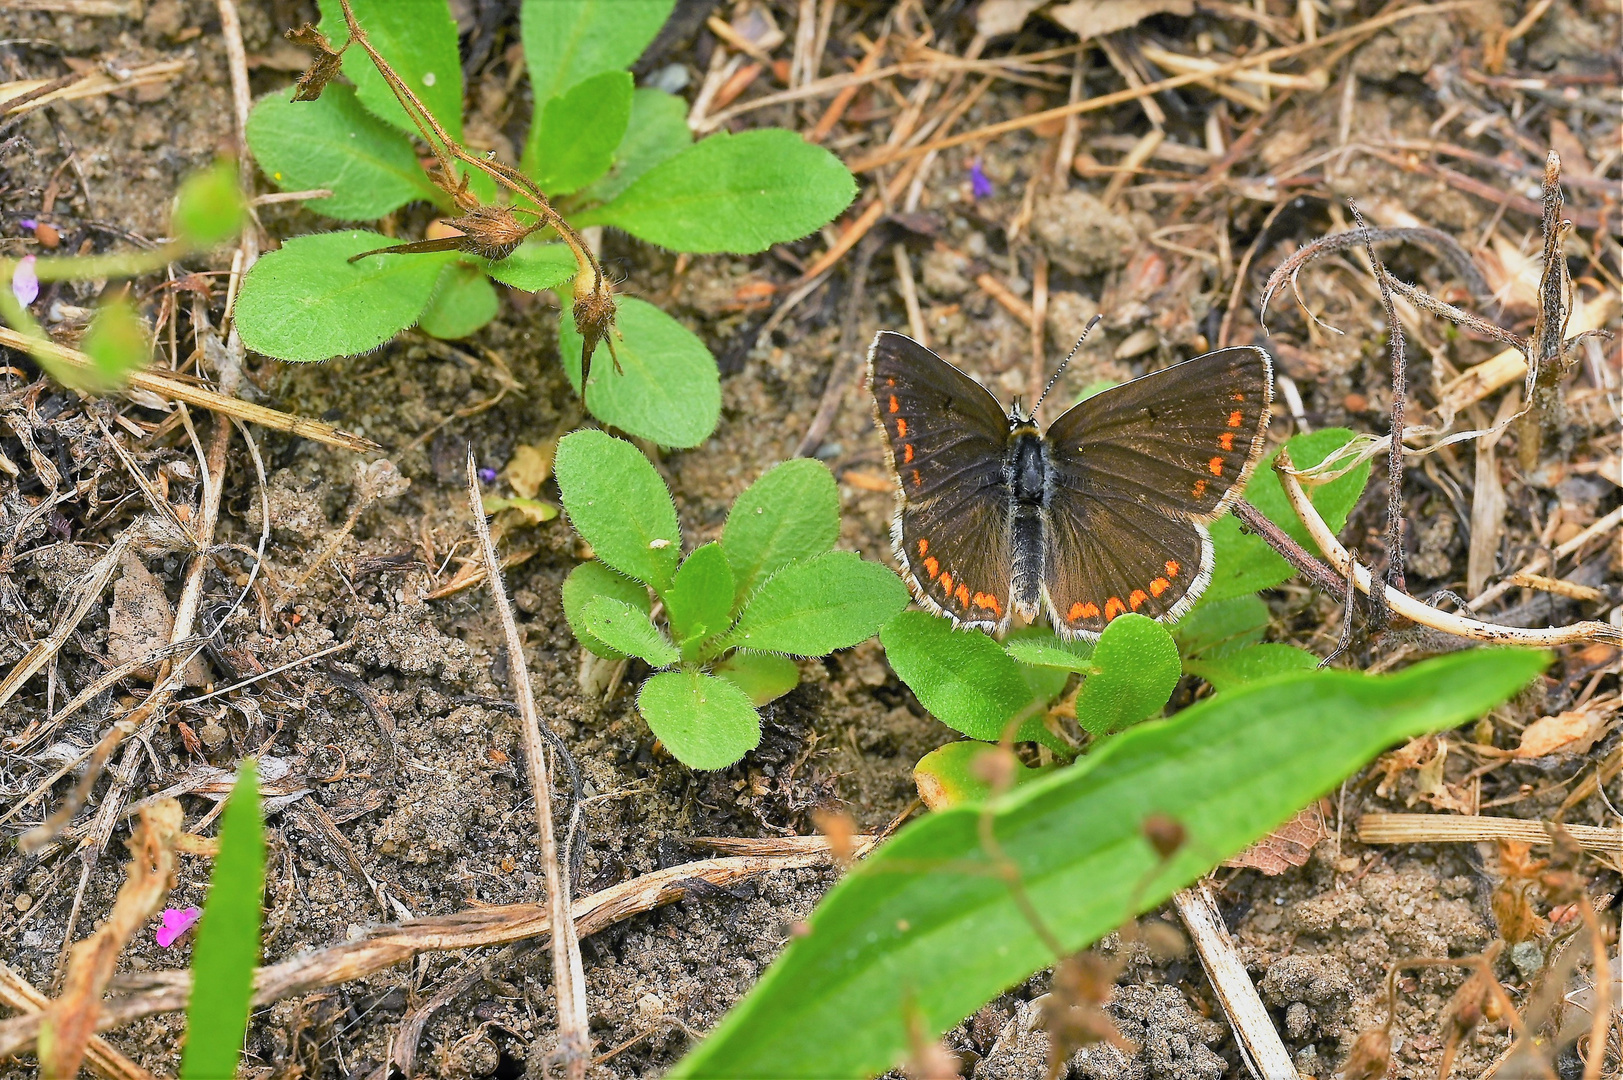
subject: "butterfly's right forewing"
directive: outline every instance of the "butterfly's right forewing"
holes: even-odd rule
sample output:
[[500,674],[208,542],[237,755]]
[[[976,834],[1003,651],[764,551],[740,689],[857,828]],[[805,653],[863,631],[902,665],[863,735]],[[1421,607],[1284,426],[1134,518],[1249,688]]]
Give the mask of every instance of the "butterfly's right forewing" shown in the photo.
[[1007,626],[1010,618],[1011,563],[1008,489],[1002,473],[1010,423],[993,396],[963,373],[905,335],[881,331],[869,351],[870,387],[898,491],[892,543],[915,595],[922,604],[959,622],[991,629]]

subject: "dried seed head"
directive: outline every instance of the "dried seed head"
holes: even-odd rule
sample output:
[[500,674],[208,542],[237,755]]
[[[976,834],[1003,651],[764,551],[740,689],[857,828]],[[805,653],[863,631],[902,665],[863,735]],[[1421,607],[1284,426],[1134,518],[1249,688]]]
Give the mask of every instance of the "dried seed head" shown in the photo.
[[1360,1033],[1340,1073],[1342,1080],[1379,1080],[1386,1075],[1391,1062],[1391,1042],[1389,1033],[1383,1028],[1373,1028]]
[[296,30],[288,30],[285,35],[291,42],[314,50],[316,54],[310,66],[297,80],[294,101],[310,101],[318,99],[328,83],[339,74],[341,67],[341,52],[333,49],[328,38],[311,24],[307,22]]
[[854,858],[857,827],[851,816],[843,811],[818,808],[812,811],[812,823],[828,840],[831,854],[837,864],[847,867]]
[[1186,831],[1181,823],[1168,815],[1158,814],[1151,814],[1144,819],[1141,828],[1146,839],[1162,859],[1168,859],[1184,846],[1187,836]]
[[1544,933],[1547,925],[1545,920],[1535,912],[1527,898],[1529,883],[1510,879],[1500,883],[1494,890],[1490,899],[1491,911],[1499,928],[1500,936],[1506,943],[1513,945],[1539,937]]
[[600,340],[608,345],[616,373],[623,373],[613,346],[611,333],[617,306],[612,295],[602,284],[588,292],[576,295],[573,306],[574,319],[577,332],[582,337],[581,382],[583,392],[589,375],[591,358]]
[[495,261],[507,258],[533,230],[520,222],[511,208],[498,206],[475,206],[463,215],[447,220],[445,224],[459,231],[463,237],[457,242],[460,250]]

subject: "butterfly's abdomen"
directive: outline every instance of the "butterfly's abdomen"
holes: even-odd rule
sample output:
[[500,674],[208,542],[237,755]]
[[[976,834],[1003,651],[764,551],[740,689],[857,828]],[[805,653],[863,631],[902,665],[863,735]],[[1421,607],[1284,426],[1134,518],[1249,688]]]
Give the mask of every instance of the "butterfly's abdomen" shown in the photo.
[[1047,498],[1048,467],[1045,447],[1037,430],[1018,429],[1011,434],[1003,477],[1011,495],[1010,516],[1012,579],[1012,600],[1014,608],[1027,618],[1035,618],[1039,611],[1042,585],[1044,578],[1044,509]]

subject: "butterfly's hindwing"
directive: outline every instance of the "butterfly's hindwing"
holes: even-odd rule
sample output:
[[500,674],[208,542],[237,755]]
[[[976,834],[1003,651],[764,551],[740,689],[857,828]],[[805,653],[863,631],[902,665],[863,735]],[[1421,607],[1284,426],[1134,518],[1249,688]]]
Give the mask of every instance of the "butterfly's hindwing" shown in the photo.
[[960,623],[995,629],[1009,624],[1011,577],[1009,497],[1003,474],[1009,423],[994,397],[963,373],[904,335],[881,331],[869,352],[869,372],[877,422],[884,433],[888,459],[899,490],[892,542],[915,596],[923,605]]

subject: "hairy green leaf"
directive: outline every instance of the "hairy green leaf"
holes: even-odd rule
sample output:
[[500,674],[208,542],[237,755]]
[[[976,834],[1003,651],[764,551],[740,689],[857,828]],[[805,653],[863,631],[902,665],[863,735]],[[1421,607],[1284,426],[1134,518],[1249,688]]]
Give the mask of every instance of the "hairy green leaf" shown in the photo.
[[839,497],[837,487],[827,467],[812,458],[799,458],[783,462],[768,470],[737,498],[728,515],[721,542],[734,575],[736,600],[742,600],[762,581],[791,562],[807,559],[831,550],[839,534]]
[[667,614],[673,634],[680,643],[697,642],[724,631],[730,626],[734,592],[732,572],[720,545],[713,542],[700,547],[690,554],[677,571],[671,587],[664,597]]
[[833,551],[788,565],[763,582],[747,601],[727,642],[732,646],[802,656],[819,656],[863,642],[908,604],[907,588],[892,571],[850,552]]
[[[456,28],[447,0],[351,0],[352,10],[370,42],[453,139],[461,142],[463,83]],[[343,53],[342,70],[355,85],[359,100],[371,113],[413,136],[417,130],[366,53],[358,45]],[[320,28],[339,47],[349,36],[337,0],[321,0],[323,16]]]
[[907,611],[895,617],[880,630],[880,639],[892,669],[911,688],[924,708],[945,725],[979,740],[996,741],[1002,737],[1010,719],[1033,700],[1019,664],[987,635],[975,630],[955,630],[948,620],[921,611]]
[[678,759],[693,769],[707,770],[720,769],[737,761],[760,742],[760,719],[747,693],[731,681],[696,671],[672,671],[657,673],[645,682],[638,696],[638,708],[652,731]]
[[578,217],[579,225],[605,224],[621,228],[638,238],[672,250],[697,253],[729,252],[750,253],[805,236],[835,218],[855,197],[855,183],[845,166],[825,149],[805,142],[797,133],[780,129],[761,129],[734,135],[718,132],[649,169],[613,201]]
[[334,84],[314,101],[292,102],[286,89],[262,97],[251,110],[246,129],[249,145],[263,174],[284,191],[331,190],[332,196],[309,200],[304,205],[325,216],[348,221],[374,220],[413,200],[430,200],[447,207],[447,197],[426,178],[409,139],[361,107],[352,88]]
[[1005,638],[1004,647],[1008,654],[1023,664],[1085,674],[1091,673],[1094,669],[1091,659],[1095,643],[1080,640],[1065,641],[1052,632],[1039,627],[1031,627],[1024,633],[1012,632]]
[[208,248],[234,237],[240,230],[246,214],[246,203],[238,182],[237,163],[229,159],[219,159],[208,167],[188,177],[182,184],[177,194],[173,218],[173,231],[177,238],[195,247]]
[[[712,433],[720,415],[720,384],[715,360],[703,342],[682,324],[653,304],[635,297],[619,297],[613,344],[622,370],[617,372],[607,344],[599,343],[594,350],[585,398],[588,409],[599,419],[630,434],[649,439],[661,445],[680,448],[696,446]],[[572,384],[579,390],[582,340],[576,332],[570,305],[559,319],[560,356]]]
[[543,104],[587,78],[603,72],[630,68],[658,33],[673,9],[675,0],[524,0],[521,10],[521,29],[526,65],[535,102]]
[[679,654],[652,622],[647,613],[632,604],[604,595],[596,595],[587,600],[579,614],[583,627],[591,637],[606,644],[613,650],[642,659],[654,668],[671,666],[679,659]]
[[595,75],[546,102],[532,139],[526,150],[525,171],[550,197],[570,194],[607,173],[630,120],[634,85],[630,73],[612,70]]
[[[1238,521],[1230,513],[1213,524],[1211,530],[1216,556],[1213,577],[1205,599],[1220,600],[1276,586],[1288,579],[1295,572],[1262,538],[1243,532]],[[1245,490],[1243,497],[1306,548],[1316,550],[1291,508],[1272,466],[1278,452],[1276,448],[1262,459]],[[1371,470],[1367,461],[1331,483],[1310,489],[1311,500],[1331,529],[1339,532],[1363,491]],[[1300,469],[1312,467],[1354,437],[1348,429],[1327,428],[1294,437],[1287,442],[1292,462]]]
[[734,652],[712,668],[714,674],[739,686],[757,707],[763,706],[793,690],[799,683],[800,675],[798,666],[792,659],[774,654],[762,653]]
[[1225,691],[1257,680],[1291,672],[1317,669],[1319,658],[1310,652],[1282,642],[1253,644],[1217,655],[1186,661],[1185,671],[1204,679],[1219,691]]
[[246,276],[235,312],[243,342],[253,350],[282,360],[308,362],[367,352],[413,324],[430,301],[442,269],[455,258],[454,253],[369,256],[351,264],[348,257],[394,243],[389,237],[362,229],[290,238],[280,249],[262,256]]
[[1162,710],[1182,674],[1177,649],[1165,625],[1143,616],[1129,613],[1110,621],[1095,647],[1091,660],[1097,671],[1085,680],[1076,698],[1076,714],[1079,725],[1098,736],[1122,729]]
[[1253,593],[1219,600],[1202,599],[1189,614],[1173,628],[1173,634],[1181,654],[1187,657],[1213,657],[1222,655],[1261,641],[1271,619],[1269,607]]
[[460,258],[444,268],[432,299],[419,318],[420,329],[434,337],[450,340],[466,337],[491,321],[497,313],[499,301],[482,268]]
[[[1105,743],[1078,764],[1021,786],[996,805],[991,824],[1000,846],[1019,872],[1025,897],[1067,952],[1083,948],[1261,837],[1385,748],[1405,738],[1469,721],[1508,697],[1543,669],[1548,656],[1526,652],[1476,650],[1430,660],[1391,677],[1339,672],[1306,673],[1214,696],[1165,721],[1141,725]],[[678,1078],[778,1077],[855,1078],[891,1069],[919,1039],[933,1039],[999,993],[1055,961],[980,841],[981,808],[963,806],[912,823],[843,878],[749,995],[668,1076]],[[1187,829],[1189,842],[1165,862],[1143,838],[1141,825],[1153,814],[1171,817]]]
[[187,1034],[180,1071],[181,1080],[207,1080],[235,1076],[248,1018],[254,972],[260,961],[261,904],[263,899],[265,846],[255,758],[244,758],[221,820],[219,853],[214,864],[192,959],[193,984],[187,1009]]
[[625,659],[627,655],[592,634],[585,625],[585,610],[588,603],[599,597],[611,598],[633,607],[646,617],[652,606],[644,584],[614,571],[599,561],[591,560],[577,565],[566,578],[561,592],[566,621],[582,646],[596,655],[610,659]]
[[574,255],[566,244],[559,242],[543,242],[533,234],[506,258],[498,261],[477,259],[491,277],[509,286],[532,292],[554,288],[568,281],[576,275],[578,268]]
[[998,763],[995,757],[988,761],[987,755],[1001,755],[1006,752],[995,745],[978,741],[966,740],[948,744],[928,753],[914,767],[914,778],[922,801],[932,810],[943,810],[951,807],[982,802],[993,793],[988,777],[991,770],[1008,765],[1011,775],[1011,788],[1040,777],[1049,769],[1032,769],[1013,757],[1006,763]]
[[599,203],[611,201],[648,170],[685,149],[692,143],[692,133],[687,124],[688,103],[680,97],[655,88],[638,88],[633,95],[630,115],[625,134],[613,155],[614,161],[610,172],[577,193],[579,203]]
[[596,430],[579,430],[563,437],[558,446],[553,467],[566,513],[577,532],[592,546],[597,558],[610,567],[647,584],[663,595],[672,583],[680,555],[681,537],[674,504],[663,480],[645,456],[631,444]]

